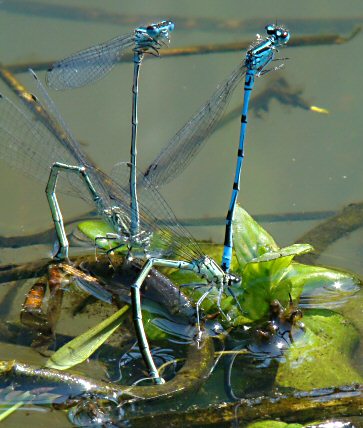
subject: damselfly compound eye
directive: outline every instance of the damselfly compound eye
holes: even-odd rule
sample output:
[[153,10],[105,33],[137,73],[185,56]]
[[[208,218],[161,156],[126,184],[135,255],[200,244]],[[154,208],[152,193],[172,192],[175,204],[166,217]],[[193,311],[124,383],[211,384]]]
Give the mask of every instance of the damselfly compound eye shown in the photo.
[[266,26],[265,29],[268,35],[271,35],[275,33],[275,26],[271,24],[270,24]]
[[175,25],[172,21],[168,21],[167,23],[168,29],[169,31],[173,31],[175,29]]

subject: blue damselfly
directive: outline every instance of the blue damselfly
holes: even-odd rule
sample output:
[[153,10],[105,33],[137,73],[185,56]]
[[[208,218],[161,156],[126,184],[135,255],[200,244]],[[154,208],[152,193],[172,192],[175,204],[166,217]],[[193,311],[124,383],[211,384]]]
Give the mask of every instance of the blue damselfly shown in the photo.
[[217,89],[211,97],[186,123],[175,135],[161,151],[145,172],[145,177],[156,186],[160,186],[173,180],[186,168],[202,147],[207,138],[211,135],[216,127],[233,92],[245,76],[244,101],[241,118],[240,139],[235,176],[230,204],[226,220],[225,247],[221,265],[226,272],[230,269],[233,245],[232,238],[232,221],[239,190],[240,175],[244,153],[244,141],[246,133],[248,108],[251,92],[253,88],[255,77],[267,72],[266,68],[274,59],[278,48],[286,44],[290,37],[290,33],[283,27],[270,24],[265,27],[267,35],[264,39],[258,35],[256,41],[247,52],[245,59]]
[[[55,257],[60,260],[67,260],[69,246],[56,193],[56,189],[80,198],[96,206],[99,215],[106,221],[113,231],[105,236],[96,238],[96,244],[110,245],[110,251],[124,246],[127,254],[146,261],[131,290],[134,323],[140,349],[151,377],[157,383],[162,383],[163,379],[159,375],[151,354],[144,329],[142,319],[140,289],[144,280],[153,266],[162,266],[194,272],[207,282],[207,290],[196,303],[197,323],[199,328],[199,307],[214,286],[218,289],[218,306],[222,314],[221,303],[222,293],[228,291],[235,296],[230,286],[240,284],[240,279],[232,274],[225,273],[213,259],[205,255],[187,229],[178,222],[171,209],[156,189],[142,174],[138,177],[140,202],[139,207],[140,229],[136,236],[131,231],[132,215],[128,182],[130,163],[121,163],[115,167],[120,181],[118,183],[97,168],[82,151],[79,144],[68,129],[42,84],[33,73],[38,83],[38,88],[42,95],[43,104],[33,95],[27,93],[22,97],[47,119],[39,121],[35,115],[18,107],[6,97],[0,94],[0,157],[22,172],[47,184],[46,191],[58,239],[58,250]],[[53,131],[62,128],[61,136]]]
[[138,83],[141,64],[146,52],[147,53],[159,56],[159,49],[169,41],[169,34],[174,28],[174,22],[164,20],[160,22],[137,28],[132,33],[116,37],[104,43],[92,46],[55,63],[48,71],[46,77],[47,84],[54,89],[77,88],[91,83],[101,78],[113,68],[118,62],[122,61],[122,56],[128,51],[133,50],[134,68],[132,94],[132,124],[130,159],[131,166],[129,182],[131,196],[131,206],[132,218],[131,229],[134,235],[138,234],[139,226],[138,201],[136,185],[137,151],[136,147],[138,116]]

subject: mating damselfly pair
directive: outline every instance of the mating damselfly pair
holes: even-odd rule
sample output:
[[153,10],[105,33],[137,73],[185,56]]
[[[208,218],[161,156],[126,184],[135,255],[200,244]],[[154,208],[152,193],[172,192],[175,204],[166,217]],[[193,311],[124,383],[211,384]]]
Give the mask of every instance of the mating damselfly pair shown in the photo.
[[[259,36],[247,53],[246,58],[218,88],[212,96],[188,122],[174,136],[144,173],[138,173],[136,167],[137,102],[139,69],[144,53],[158,54],[158,50],[169,40],[169,32],[174,29],[174,24],[169,21],[163,21],[157,24],[138,28],[130,35],[118,37],[106,43],[89,48],[55,64],[48,72],[47,83],[57,89],[80,86],[98,79],[115,65],[127,49],[134,49],[134,69],[132,115],[131,162],[116,164],[111,178],[97,168],[83,152],[54,105],[45,88],[33,73],[43,101],[33,96],[27,98],[33,107],[47,116],[47,122],[36,121],[33,113],[23,111],[7,98],[0,95],[0,156],[26,173],[47,183],[46,191],[57,235],[59,245],[56,257],[60,259],[68,259],[68,243],[61,212],[56,195],[56,189],[79,197],[96,206],[98,213],[114,231],[106,236],[97,238],[97,242],[108,242],[112,250],[125,245],[130,255],[146,261],[137,279],[131,288],[135,328],[140,349],[151,377],[157,384],[163,382],[153,361],[142,322],[140,289],[144,280],[153,266],[163,266],[196,272],[207,284],[206,291],[196,303],[197,323],[199,329],[199,307],[214,286],[218,288],[218,307],[222,314],[221,303],[222,294],[228,292],[233,296],[232,285],[238,285],[241,279],[229,273],[232,251],[232,220],[239,189],[239,182],[244,150],[248,105],[255,76],[267,72],[266,68],[274,59],[277,48],[287,43],[291,34],[284,28],[273,25],[266,26],[267,35],[263,38]],[[225,248],[222,265],[203,253],[191,234],[178,222],[170,208],[156,188],[181,173],[199,150],[206,139],[214,130],[233,91],[245,75],[244,102],[236,172],[230,206],[227,217]],[[61,136],[54,133],[54,128],[62,128]]]

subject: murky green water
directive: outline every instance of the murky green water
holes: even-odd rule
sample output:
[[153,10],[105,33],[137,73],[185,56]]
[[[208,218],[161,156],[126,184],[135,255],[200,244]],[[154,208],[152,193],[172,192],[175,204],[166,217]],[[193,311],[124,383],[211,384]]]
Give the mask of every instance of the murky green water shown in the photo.
[[[296,108],[285,107],[274,101],[270,104],[270,110],[260,118],[250,115],[239,202],[252,214],[338,210],[346,204],[362,200],[362,139],[361,100],[363,96],[361,34],[346,44],[326,46],[287,48],[280,55],[289,58],[282,70],[257,79],[255,94],[264,89],[277,73],[285,77],[292,86],[302,89],[304,98],[314,104],[329,109],[331,115],[320,115]],[[303,34],[340,33],[348,36],[356,22],[363,22],[363,7],[358,1],[307,1],[300,3],[285,1],[253,2],[205,0],[200,2],[168,0],[164,1],[102,2],[77,0],[76,5],[85,8],[103,8],[106,12],[133,15],[156,16],[175,20],[176,26],[171,43],[173,47],[253,39],[264,28],[241,28],[239,32],[215,29],[187,30],[178,27],[178,17],[219,19],[224,21],[262,19],[267,23],[276,20],[286,24],[294,35]],[[165,58],[146,61],[141,72],[139,125],[139,167],[146,167],[163,146],[206,99],[242,58],[237,52],[211,55]],[[116,161],[128,160],[130,135],[132,64],[122,64],[106,78],[91,86],[68,92],[51,93],[69,126],[80,141],[86,142],[85,150],[102,169],[109,172]],[[135,25],[115,25],[111,23],[43,16],[27,12],[20,4],[16,13],[1,7],[13,0],[4,0],[0,5],[0,62],[5,65],[38,61],[53,61],[79,49],[130,31]],[[179,218],[223,217],[226,213],[234,171],[240,121],[237,119],[213,135],[197,158],[179,178],[163,189],[163,193]],[[8,236],[30,234],[51,226],[51,219],[43,188],[2,163],[0,171],[0,235]],[[325,264],[362,273],[362,232],[358,231],[338,241],[322,255],[320,261]],[[288,245],[319,222],[300,221],[264,224],[280,245]],[[50,256],[50,243],[25,249],[0,249],[0,264],[21,262]],[[31,411],[31,426],[48,426],[50,418],[53,425],[65,426],[65,416],[59,412],[43,415],[40,409]],[[66,219],[85,212],[89,208],[73,198],[61,196],[61,203]],[[222,226],[196,228],[191,231],[199,238],[210,238],[217,242],[222,242],[224,232]],[[3,426],[18,426],[24,419],[26,412],[19,412]],[[43,0],[43,4],[76,6],[72,0]],[[296,29],[288,22],[298,18],[306,18],[307,22]],[[34,91],[29,76],[21,73],[18,78]],[[237,90],[229,109],[241,102],[241,91]],[[10,91],[0,82],[0,91],[8,95]],[[319,19],[331,20],[333,24],[324,26]],[[358,358],[356,364],[361,370],[362,360]],[[17,299],[18,308],[22,301],[21,295]]]

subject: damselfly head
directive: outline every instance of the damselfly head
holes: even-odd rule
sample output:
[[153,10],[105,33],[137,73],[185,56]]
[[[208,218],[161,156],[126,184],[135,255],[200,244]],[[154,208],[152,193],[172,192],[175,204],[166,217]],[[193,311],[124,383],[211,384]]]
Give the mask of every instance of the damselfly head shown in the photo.
[[117,225],[120,226],[121,226],[122,223],[121,218],[121,210],[117,207],[112,207],[112,217]]
[[241,278],[238,276],[234,274],[228,273],[228,285],[231,286],[237,285],[241,284]]
[[172,21],[162,21],[163,27],[165,27],[169,32],[170,30],[170,32],[174,30],[175,26],[174,22]]
[[161,37],[169,39],[169,32],[173,31],[175,27],[174,22],[165,20],[155,24],[152,24],[146,27],[146,30],[149,36],[155,39],[156,38]]
[[[217,264],[215,260],[214,260],[208,256],[204,256],[203,263],[205,268],[203,273],[207,279],[211,280],[212,276],[214,282],[230,286],[238,285],[241,283],[241,279],[239,276],[229,273],[224,272],[222,268]],[[202,268],[201,271],[202,274]],[[204,273],[207,272],[207,274]]]
[[104,214],[107,218],[108,216],[109,221],[114,228],[118,231],[123,224],[122,217],[122,211],[119,207],[115,206],[112,207],[107,209],[104,209]]
[[276,44],[281,45],[285,44],[289,41],[291,34],[286,28],[282,26],[278,26],[273,24],[268,24],[265,28],[267,35],[275,39],[276,43]]
[[220,267],[213,259],[206,255],[205,255],[199,259],[194,261],[195,266],[195,270],[201,277],[205,279],[210,283],[214,282],[215,283],[223,283],[224,273]]

